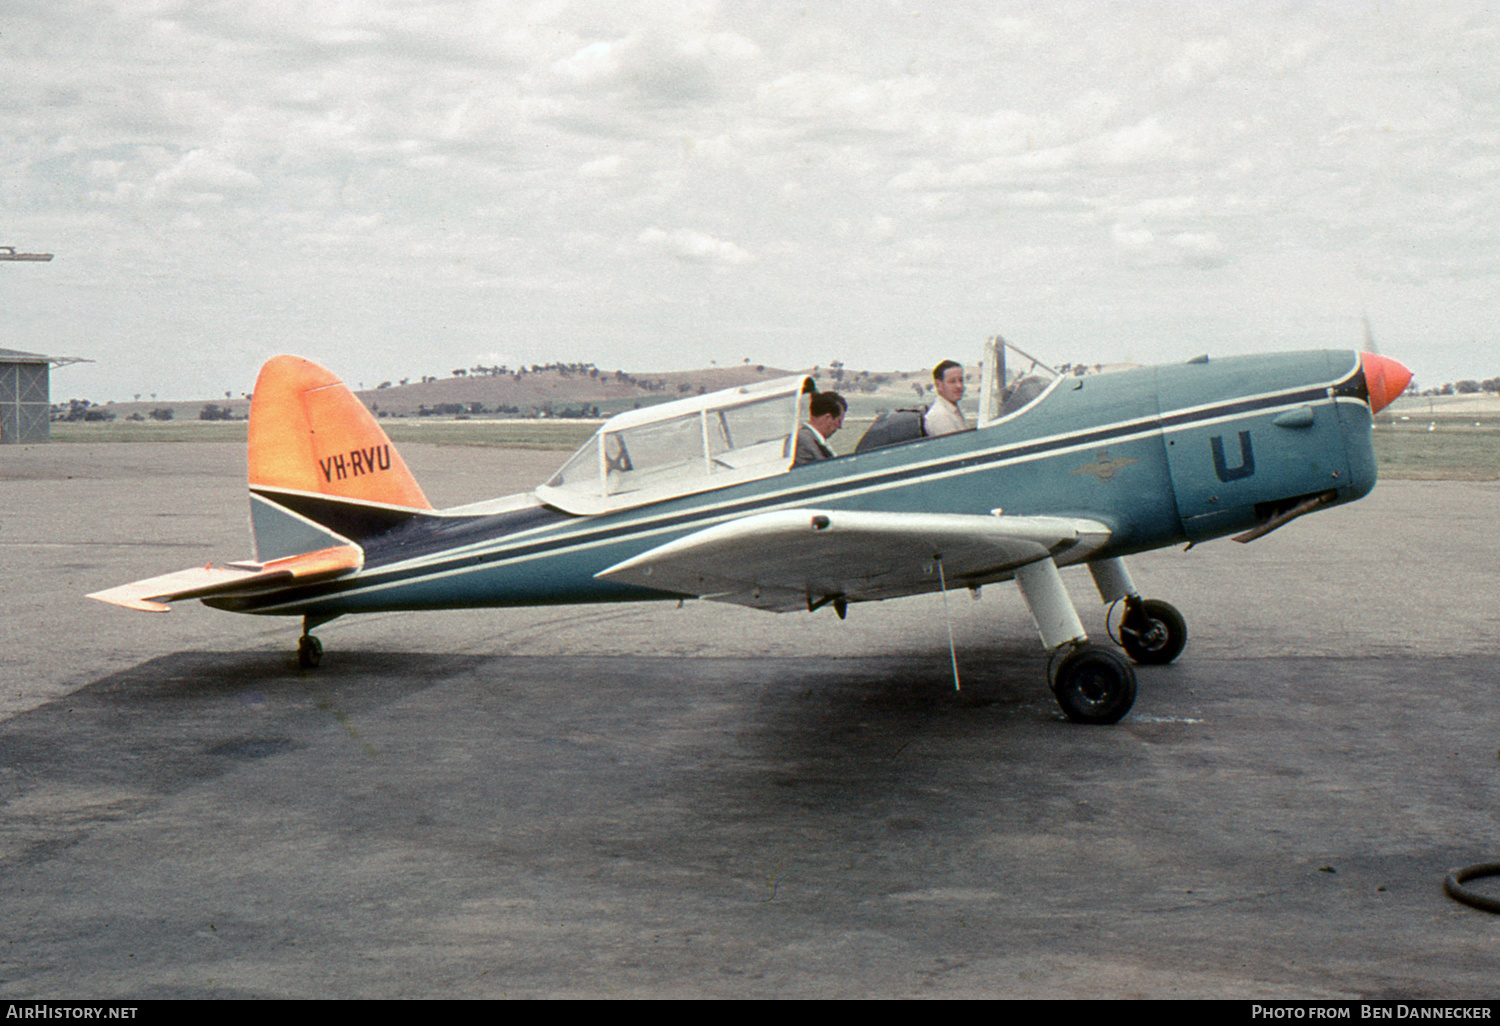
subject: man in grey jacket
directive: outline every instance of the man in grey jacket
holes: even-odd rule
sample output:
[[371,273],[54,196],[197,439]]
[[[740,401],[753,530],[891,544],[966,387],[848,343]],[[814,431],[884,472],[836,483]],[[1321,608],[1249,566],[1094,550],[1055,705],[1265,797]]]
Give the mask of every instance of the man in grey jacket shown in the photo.
[[847,407],[845,400],[836,392],[820,392],[813,395],[810,401],[808,422],[799,428],[793,467],[831,457],[835,455],[826,443],[842,425]]

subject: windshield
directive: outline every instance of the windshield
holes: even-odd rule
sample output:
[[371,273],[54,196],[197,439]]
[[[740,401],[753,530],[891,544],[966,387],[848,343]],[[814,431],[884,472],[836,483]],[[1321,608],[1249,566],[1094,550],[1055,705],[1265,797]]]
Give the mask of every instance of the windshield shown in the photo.
[[1014,368],[1002,392],[1001,417],[1025,406],[1042,393],[1059,375],[1049,367],[1037,361],[1027,358],[1021,366]]
[[981,405],[978,426],[983,426],[1018,412],[1036,399],[1062,375],[1056,370],[998,336],[992,336],[985,345],[982,369]]

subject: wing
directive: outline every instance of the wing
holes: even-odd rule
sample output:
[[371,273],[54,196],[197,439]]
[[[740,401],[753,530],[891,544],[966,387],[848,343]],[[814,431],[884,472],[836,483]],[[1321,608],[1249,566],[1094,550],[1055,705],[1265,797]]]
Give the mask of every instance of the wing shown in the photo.
[[191,598],[204,598],[269,591],[295,583],[301,584],[331,579],[357,572],[363,564],[363,551],[357,545],[343,545],[260,563],[232,563],[222,567],[207,566],[175,572],[92,593],[86,597],[138,610],[164,613],[169,607],[163,603]]
[[754,515],[707,528],[650,550],[598,573],[598,577],[680,595],[701,597],[775,611],[817,607],[827,601],[871,601],[958,586],[972,586],[1009,578],[1017,568],[1050,556],[1069,563],[1081,560],[1109,539],[1109,528],[1095,521],[1070,518],[862,512],[791,509]]

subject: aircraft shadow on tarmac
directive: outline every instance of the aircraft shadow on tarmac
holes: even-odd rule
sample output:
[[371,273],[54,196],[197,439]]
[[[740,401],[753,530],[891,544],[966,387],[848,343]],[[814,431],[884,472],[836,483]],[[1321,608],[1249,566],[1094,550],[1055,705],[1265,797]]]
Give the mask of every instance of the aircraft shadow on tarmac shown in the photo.
[[573,797],[623,786],[627,802],[678,809],[655,827],[673,834],[696,819],[718,820],[729,808],[748,825],[798,824],[809,810],[871,812],[911,788],[912,754],[936,746],[946,759],[992,758],[1006,737],[1031,749],[1038,725],[1066,732],[1067,722],[1035,684],[1037,655],[995,651],[973,665],[955,692],[946,652],[894,659],[606,657],[570,658],[343,650],[314,672],[301,671],[282,652],[186,652],[162,656],[116,673],[0,724],[0,801],[15,811],[0,849],[0,867],[34,865],[55,857],[107,823],[141,816],[160,803],[261,763],[294,791],[312,776],[357,793],[386,780],[438,792],[474,810],[509,804],[518,821],[571,816],[581,824],[615,819],[613,802]]
[[11,787],[39,779],[130,787],[165,795],[229,771],[235,764],[303,747],[315,730],[404,697],[483,662],[481,657],[403,653],[348,653],[318,676],[300,673],[282,652],[188,652],[162,656],[109,676],[0,724],[0,769],[8,770]]
[[761,754],[775,763],[822,755],[844,743],[900,750],[933,715],[953,720],[948,729],[1004,730],[1006,720],[1062,722],[1049,700],[1034,684],[1039,658],[1030,649],[973,653],[956,690],[946,652],[893,659],[584,657],[568,659],[395,651],[341,651],[315,672],[301,671],[283,652],[187,652],[165,655],[111,675],[0,724],[0,769],[9,770],[9,792],[37,780],[113,785],[164,795],[223,774],[241,764],[304,748],[333,725],[356,737],[360,718],[443,685],[461,684],[454,695],[437,700],[439,719],[494,716],[527,736],[597,732],[622,742],[631,736],[647,746],[651,730],[680,731],[698,706],[713,706],[716,725],[742,735],[760,734],[771,748]]

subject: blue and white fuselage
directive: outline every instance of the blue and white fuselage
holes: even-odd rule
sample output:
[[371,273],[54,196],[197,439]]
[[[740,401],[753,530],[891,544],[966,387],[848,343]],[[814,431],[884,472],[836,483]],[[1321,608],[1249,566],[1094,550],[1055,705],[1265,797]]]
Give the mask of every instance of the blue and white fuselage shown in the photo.
[[[452,511],[404,516],[374,537],[364,537],[365,567],[353,578],[266,595],[210,601],[215,605],[247,612],[325,616],[356,612],[590,602],[681,596],[599,578],[598,573],[664,544],[709,527],[767,511],[802,508],[881,513],[946,513],[987,518],[997,509],[1009,515],[1083,518],[1105,524],[1111,536],[1092,556],[1105,558],[1247,530],[1308,497],[1331,493],[1328,504],[1357,500],[1375,485],[1370,412],[1359,360],[1353,352],[1316,352],[1244,358],[1055,380],[1028,406],[976,431],[927,439],[798,467],[776,476],[592,516],[570,514],[531,495],[510,498],[495,512]],[[322,498],[263,493],[339,532],[338,511]]]
[[[143,609],[188,596],[236,612],[303,616],[307,629],[340,615],[367,612],[701,597],[777,611],[847,604],[1015,578],[1049,649],[1081,649],[1086,638],[1056,568],[1086,562],[1105,602],[1126,601],[1125,650],[1139,662],[1174,658],[1186,634],[1175,609],[1137,596],[1122,557],[1149,549],[1240,533],[1247,540],[1314,509],[1356,500],[1376,485],[1371,418],[1410,378],[1395,360],[1347,351],[1313,351],[1199,361],[1079,377],[1027,376],[982,395],[981,427],[967,432],[913,440],[793,468],[793,441],[812,380],[793,378],[634,411],[613,418],[548,481],[533,492],[447,510],[430,509],[377,425],[328,372],[304,362],[264,370],[255,397],[297,411],[290,426],[252,423],[250,492],[257,561],[138,582],[94,596]],[[1097,722],[1117,720],[1134,696],[1134,674],[1092,648],[1065,659],[1052,683],[1070,717]],[[303,639],[304,665],[315,664],[321,649],[308,632]]]

